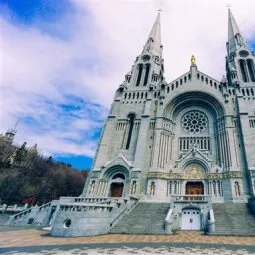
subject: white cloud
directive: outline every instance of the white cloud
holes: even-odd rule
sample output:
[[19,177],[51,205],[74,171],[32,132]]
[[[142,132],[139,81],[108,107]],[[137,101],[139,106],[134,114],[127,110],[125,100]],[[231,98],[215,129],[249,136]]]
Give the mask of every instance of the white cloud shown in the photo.
[[[166,78],[168,82],[181,75],[189,69],[191,55],[196,54],[198,69],[219,80],[224,73],[225,43],[227,39],[227,10],[224,1],[187,0],[157,1],[139,0],[141,1],[127,0],[123,1],[111,0],[105,1],[93,0],[87,1],[71,0],[76,10],[66,14],[53,24],[39,20],[30,25],[14,23],[10,15],[3,14],[0,18],[0,26],[3,38],[1,42],[0,52],[2,60],[1,75],[1,113],[0,132],[4,132],[8,128],[13,126],[17,118],[22,119],[17,136],[18,143],[26,140],[30,143],[37,143],[42,152],[49,154],[68,154],[93,156],[96,146],[94,135],[99,129],[111,103],[114,92],[123,80],[125,75],[131,68],[136,56],[140,54],[156,16],[156,8],[162,8],[162,40],[164,47],[163,55],[165,59]],[[247,40],[255,39],[255,21],[254,16],[255,0],[233,1],[228,1],[232,6],[232,10],[240,28]],[[68,110],[65,105],[77,105],[77,109]],[[81,97],[85,102],[79,102]]]

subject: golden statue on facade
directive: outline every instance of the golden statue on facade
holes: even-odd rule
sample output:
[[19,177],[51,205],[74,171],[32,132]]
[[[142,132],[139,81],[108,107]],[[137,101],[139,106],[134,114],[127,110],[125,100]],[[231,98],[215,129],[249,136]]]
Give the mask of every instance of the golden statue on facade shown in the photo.
[[191,58],[191,63],[192,65],[196,65],[196,59],[194,55],[192,55]]

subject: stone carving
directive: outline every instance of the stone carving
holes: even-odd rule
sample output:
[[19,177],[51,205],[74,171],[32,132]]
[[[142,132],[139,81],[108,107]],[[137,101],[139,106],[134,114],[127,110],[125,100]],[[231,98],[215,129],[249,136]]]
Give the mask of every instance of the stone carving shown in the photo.
[[185,173],[185,179],[204,179],[205,177],[205,173],[203,169],[197,164],[193,164],[189,166]]
[[153,172],[149,173],[148,176],[149,179],[156,179],[177,180],[184,179],[182,180],[193,179],[216,180],[223,179],[236,178],[240,178],[242,177],[242,173],[240,172],[235,172],[215,173],[207,173],[203,171],[203,169],[198,170],[192,169],[190,169],[183,173],[171,173]]
[[242,177],[242,173],[239,171],[228,171],[230,172],[225,172],[223,173],[223,177],[224,179],[231,178],[241,178]]

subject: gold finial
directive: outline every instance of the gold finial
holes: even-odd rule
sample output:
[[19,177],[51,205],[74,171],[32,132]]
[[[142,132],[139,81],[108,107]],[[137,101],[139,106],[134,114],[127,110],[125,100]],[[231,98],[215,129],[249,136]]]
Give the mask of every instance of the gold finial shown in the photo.
[[192,65],[196,65],[196,59],[194,55],[192,55],[191,58],[191,63]]

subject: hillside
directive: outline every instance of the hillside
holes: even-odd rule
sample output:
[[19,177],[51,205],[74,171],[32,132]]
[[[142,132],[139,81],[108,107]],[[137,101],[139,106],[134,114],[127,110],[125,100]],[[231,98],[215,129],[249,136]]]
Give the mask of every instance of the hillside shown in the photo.
[[46,158],[40,156],[37,152],[36,146],[26,149],[26,142],[20,147],[15,146],[11,143],[2,137],[0,137],[0,203],[9,205],[14,204],[26,203],[35,205],[36,204],[42,204],[52,200],[57,199],[61,196],[79,196],[82,192],[88,172],[86,171],[79,171],[68,164],[61,162],[56,162],[52,157]]

